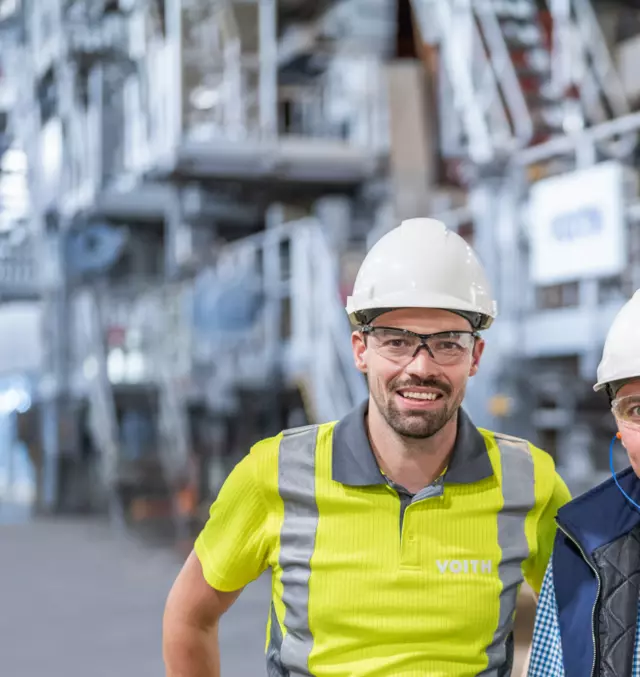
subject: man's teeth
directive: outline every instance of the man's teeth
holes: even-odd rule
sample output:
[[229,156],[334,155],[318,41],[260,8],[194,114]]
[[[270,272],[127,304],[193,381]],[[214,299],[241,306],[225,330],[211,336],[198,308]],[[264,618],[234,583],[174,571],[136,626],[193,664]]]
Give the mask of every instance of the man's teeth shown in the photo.
[[438,393],[406,392],[401,393],[403,397],[411,399],[432,400],[436,400],[438,396]]

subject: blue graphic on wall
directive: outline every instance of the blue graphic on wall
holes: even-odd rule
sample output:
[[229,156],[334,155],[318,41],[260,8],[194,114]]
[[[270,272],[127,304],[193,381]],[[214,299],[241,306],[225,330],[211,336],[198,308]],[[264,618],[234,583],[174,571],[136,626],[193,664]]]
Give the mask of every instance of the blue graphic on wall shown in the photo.
[[573,241],[600,234],[604,227],[604,219],[601,210],[594,206],[588,206],[578,210],[558,215],[552,220],[551,227],[552,233],[556,240],[561,241]]
[[237,271],[232,278],[221,278],[211,269],[200,274],[195,282],[193,308],[193,329],[202,336],[244,331],[255,325],[262,305],[262,294],[259,288],[257,275],[251,270]]
[[78,276],[90,273],[101,273],[106,271],[118,261],[124,251],[128,241],[128,231],[124,228],[117,228],[104,224],[90,224],[80,230],[70,232],[66,239],[66,257],[67,269],[70,276]]

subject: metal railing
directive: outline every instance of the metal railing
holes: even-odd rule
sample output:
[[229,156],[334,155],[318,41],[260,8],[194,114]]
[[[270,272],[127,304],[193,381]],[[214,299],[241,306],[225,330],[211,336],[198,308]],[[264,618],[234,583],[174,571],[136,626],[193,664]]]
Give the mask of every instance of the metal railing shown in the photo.
[[[288,385],[299,387],[304,393],[310,418],[316,421],[326,421],[338,419],[367,396],[365,380],[356,370],[350,348],[349,324],[340,299],[338,256],[331,250],[320,223],[312,218],[281,225],[226,246],[217,272],[219,284],[224,284],[225,275],[221,270],[253,270],[254,276],[245,289],[247,294],[257,293],[261,302],[255,321],[245,327],[212,332],[208,337],[200,336],[196,350],[201,360],[214,362],[215,371],[212,381],[219,397],[228,403],[235,386],[252,378],[254,385],[264,388],[270,377],[277,374]],[[215,288],[214,279],[210,279],[211,289]]]
[[295,369],[306,383],[315,417],[319,421],[334,420],[341,417],[368,395],[364,376],[355,369],[350,340],[350,328],[339,293],[339,274],[338,257],[331,249],[320,224],[310,219],[305,225],[300,224],[292,241],[291,308],[294,325],[293,353]]
[[[552,50],[552,83],[557,90],[563,92],[573,88],[578,90],[584,118],[588,125],[599,124],[626,116],[632,111],[622,82],[593,6],[589,0],[548,0],[555,26],[555,37]],[[637,143],[637,134],[627,134],[619,139],[607,141],[603,148],[609,154],[620,157],[632,152]]]
[[574,156],[578,165],[583,166],[588,166],[596,162],[596,146],[601,143],[613,143],[616,137],[636,136],[640,130],[640,112],[636,112],[589,127],[574,134],[553,138],[546,142],[521,151],[513,157],[513,164],[525,166],[532,165],[561,156]]
[[[440,85],[446,127],[441,130],[445,153],[454,157],[466,157],[478,166],[528,146],[537,139],[537,130],[545,136],[576,131],[585,124],[597,124],[629,113],[629,104],[595,12],[589,0],[548,0],[552,24],[552,43],[548,49],[543,37],[539,7],[531,0],[499,4],[490,0],[414,0],[413,5],[424,41],[439,48],[440,66],[445,82]],[[525,94],[522,78],[526,78],[515,64],[511,44],[514,37],[511,33],[518,34],[522,40],[520,51],[527,50],[548,52],[548,82],[541,81],[538,104],[532,104]],[[608,146],[608,150],[617,155],[629,153],[636,141],[633,135]],[[522,35],[529,27],[534,38]]]
[[112,387],[108,375],[104,339],[103,325],[98,302],[93,290],[85,289],[76,296],[75,304],[82,347],[80,351],[87,388],[87,398],[89,406],[89,425],[91,434],[100,456],[101,481],[107,496],[111,516],[116,522],[121,522],[121,506],[117,496],[116,485],[119,457],[119,443],[118,426]]
[[183,386],[189,368],[184,362],[184,352],[188,345],[179,334],[188,326],[183,315],[183,290],[180,285],[163,287],[154,297],[154,317],[158,319],[154,326],[154,344],[152,352],[155,371],[155,383],[158,387],[159,399],[159,428],[161,435],[161,458],[168,485],[174,487],[185,479],[192,445],[187,410],[187,394]]
[[[357,93],[342,85],[340,72],[327,73],[316,78],[313,83],[281,89],[278,94],[279,122],[278,136],[332,140],[356,147],[378,149],[384,146],[385,141],[381,119],[385,104],[381,66],[371,63],[365,67],[363,91]],[[206,113],[199,112],[191,126],[186,126],[185,133],[195,140],[273,140],[271,136],[265,134],[261,121],[259,97],[259,75],[253,65],[243,64],[235,45],[230,45],[224,53],[235,55],[225,59],[224,69],[216,84],[209,85],[206,94],[214,102]],[[354,62],[344,66],[358,68],[363,64]]]
[[[461,138],[457,140],[458,148],[450,150],[460,155],[467,154],[472,161],[482,164],[491,161],[498,155],[528,144],[532,135],[533,125],[502,30],[499,25],[492,3],[484,2],[455,3],[448,0],[414,0],[413,5],[424,40],[439,46],[443,75],[450,89],[452,101],[445,102],[453,108],[453,113],[461,122]],[[446,124],[451,124],[448,118]]]
[[[185,366],[183,362],[185,344],[180,340],[179,331],[186,326],[183,318],[173,317],[182,307],[182,288],[142,285],[135,289],[106,288],[101,290],[85,289],[75,297],[75,306],[81,345],[78,356],[83,363],[84,389],[89,405],[89,419],[90,431],[101,457],[102,482],[108,497],[112,518],[122,527],[123,511],[118,488],[120,481],[126,479],[129,465],[121,453],[120,432],[116,414],[114,385],[143,385],[142,393],[147,387],[151,401],[157,402],[158,458],[163,480],[172,501],[172,517],[178,538],[186,536],[187,516],[179,505],[179,491],[188,478],[191,443],[186,394],[183,389]],[[122,329],[137,337],[135,341],[143,365],[136,375],[127,379],[117,378],[109,366],[108,337],[110,331]]]
[[41,285],[40,270],[37,264],[36,255],[33,246],[14,248],[10,246],[5,248],[0,248],[0,297],[6,299],[26,297],[37,297],[41,291]]
[[513,62],[501,27],[495,12],[489,3],[479,3],[475,13],[485,41],[489,61],[506,108],[518,145],[524,145],[529,143],[533,137],[534,131],[534,124]]
[[[276,34],[271,35],[269,2],[256,3],[256,20],[260,33],[260,46],[246,45],[244,21],[248,18],[236,10],[241,4],[245,13],[249,5],[228,0],[219,0],[204,14],[210,38],[205,44],[182,44],[182,75],[178,78],[167,78],[167,68],[158,68],[157,63],[164,59],[158,46],[145,58],[150,90],[167,100],[183,102],[182,134],[192,141],[234,141],[259,140],[266,143],[287,135],[328,139],[363,148],[380,147],[383,125],[380,119],[385,104],[382,65],[375,59],[366,59],[360,55],[342,56],[336,66],[303,86],[279,89],[277,82]],[[344,86],[350,70],[357,73],[357,87]],[[284,123],[284,108],[288,119],[293,118],[291,125]]]
[[[175,314],[181,312],[182,287],[168,285],[149,284],[110,286],[105,288],[99,296],[102,323],[100,340],[104,343],[110,331],[122,335],[118,343],[129,344],[136,358],[136,368],[133,373],[116,374],[107,370],[107,375],[112,384],[138,385],[157,388],[159,396],[159,427],[162,443],[159,452],[168,483],[173,483],[185,468],[190,449],[189,431],[186,410],[186,398],[180,394],[180,384],[188,370],[184,362],[184,355],[187,345],[180,334],[187,326],[183,318],[175,318]],[[118,349],[126,352],[127,346],[122,344]]]
[[552,71],[554,86],[561,91],[565,91],[575,85],[579,89],[587,118],[593,124],[628,114],[630,108],[621,79],[618,73],[594,8],[589,0],[548,0],[553,19],[556,38],[553,45]]
[[[172,12],[183,12],[167,22],[167,33],[141,36],[137,28],[146,10],[141,6],[128,18],[115,21],[113,34],[104,35],[94,44],[89,27],[80,22],[61,44],[73,43],[83,50],[96,51],[96,58],[88,70],[88,106],[81,105],[76,61],[70,58],[60,59],[60,116],[65,120],[65,155],[60,203],[63,214],[73,215],[91,204],[108,174],[121,174],[135,178],[151,168],[171,167],[181,142],[274,142],[280,136],[328,139],[356,148],[384,150],[387,144],[384,115],[386,103],[382,64],[357,55],[340,57],[340,63],[302,88],[277,89],[277,59],[272,57],[277,44],[266,39],[259,53],[244,46],[242,16],[232,0],[210,3],[205,11],[206,30],[199,30],[199,42],[194,45],[179,32],[185,20],[181,3],[172,3]],[[114,61],[107,46],[120,45],[121,84],[112,81]],[[111,96],[108,88],[122,86],[122,97]],[[349,72],[353,72],[357,88],[345,84]],[[111,148],[102,145],[102,138],[117,139]],[[112,130],[104,131],[114,115],[119,117]],[[128,47],[125,32],[128,26],[131,34]],[[20,67],[21,75],[27,77],[27,66]],[[30,81],[38,70],[33,66]],[[268,16],[268,9],[256,17]],[[25,64],[32,64],[23,52]],[[121,110],[115,102],[123,100]],[[270,30],[266,20],[265,36]]]

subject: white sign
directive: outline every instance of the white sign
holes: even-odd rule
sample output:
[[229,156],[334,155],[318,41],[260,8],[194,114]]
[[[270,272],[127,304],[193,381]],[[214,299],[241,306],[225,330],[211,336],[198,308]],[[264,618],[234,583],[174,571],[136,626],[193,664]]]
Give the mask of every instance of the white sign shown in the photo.
[[555,284],[581,279],[617,275],[623,271],[627,264],[626,229],[624,208],[623,167],[615,162],[606,162],[565,175],[542,180],[532,187],[530,196],[531,274],[533,282],[546,285]]

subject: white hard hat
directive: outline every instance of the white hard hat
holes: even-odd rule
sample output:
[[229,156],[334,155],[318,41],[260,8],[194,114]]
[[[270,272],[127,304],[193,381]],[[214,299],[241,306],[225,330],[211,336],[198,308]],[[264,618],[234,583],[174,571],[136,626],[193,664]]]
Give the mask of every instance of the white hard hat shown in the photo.
[[352,295],[347,298],[346,310],[353,324],[365,324],[381,310],[412,307],[447,309],[470,318],[476,329],[488,329],[498,312],[486,274],[472,248],[459,236],[439,221],[427,218],[415,218],[404,221],[377,241],[367,254],[357,274]]
[[601,390],[613,383],[633,378],[640,378],[640,288],[617,314],[608,332],[604,347],[602,359],[597,370],[597,383],[594,387],[595,392]]

